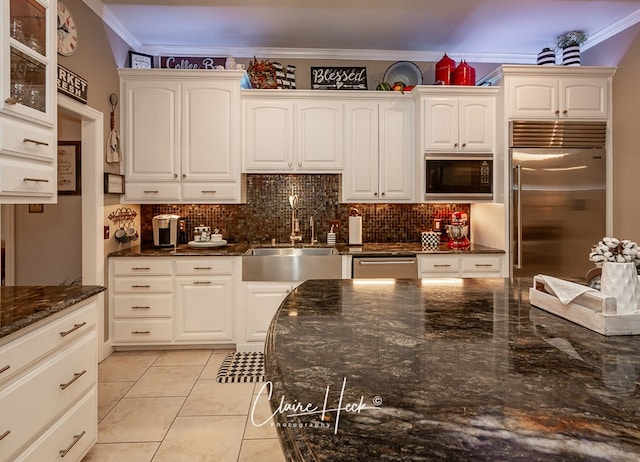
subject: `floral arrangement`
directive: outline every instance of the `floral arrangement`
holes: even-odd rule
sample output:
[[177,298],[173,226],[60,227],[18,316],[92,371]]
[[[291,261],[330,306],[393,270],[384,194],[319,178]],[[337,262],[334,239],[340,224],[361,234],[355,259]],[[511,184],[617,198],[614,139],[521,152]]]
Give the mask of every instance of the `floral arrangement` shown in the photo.
[[633,262],[636,266],[640,266],[640,247],[635,242],[628,240],[622,240],[612,237],[603,237],[591,250],[589,254],[589,259],[597,264],[601,264],[605,262],[613,262],[618,263]]
[[572,31],[561,35],[556,38],[556,44],[558,48],[563,49],[570,46],[574,46],[579,45],[583,43],[587,40],[588,36],[585,32],[581,31]]
[[274,63],[266,60],[258,61],[254,56],[254,60],[249,63],[247,70],[252,87],[252,88],[263,89],[277,89],[276,74],[276,69]]

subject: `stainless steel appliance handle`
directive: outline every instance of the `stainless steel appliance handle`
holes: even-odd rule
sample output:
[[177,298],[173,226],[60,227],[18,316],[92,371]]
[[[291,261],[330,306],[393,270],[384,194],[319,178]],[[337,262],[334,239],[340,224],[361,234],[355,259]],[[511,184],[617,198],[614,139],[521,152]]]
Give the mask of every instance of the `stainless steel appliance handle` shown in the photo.
[[514,265],[516,269],[522,269],[522,212],[521,195],[522,191],[521,170],[521,165],[516,165],[514,168],[516,175],[516,180],[517,186],[516,190],[517,206],[516,210],[517,216],[516,244],[517,246],[517,261]]
[[408,264],[412,265],[415,264],[415,260],[393,260],[389,261],[359,261],[358,264],[362,266],[373,265],[399,265]]

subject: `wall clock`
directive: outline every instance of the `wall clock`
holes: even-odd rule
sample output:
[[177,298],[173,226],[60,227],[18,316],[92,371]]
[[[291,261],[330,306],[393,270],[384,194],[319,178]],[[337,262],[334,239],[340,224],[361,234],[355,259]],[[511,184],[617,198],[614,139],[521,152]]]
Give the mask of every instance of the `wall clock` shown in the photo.
[[78,33],[75,22],[71,13],[64,3],[58,1],[57,8],[57,33],[58,39],[57,50],[60,55],[66,56],[70,56],[75,53],[78,45]]

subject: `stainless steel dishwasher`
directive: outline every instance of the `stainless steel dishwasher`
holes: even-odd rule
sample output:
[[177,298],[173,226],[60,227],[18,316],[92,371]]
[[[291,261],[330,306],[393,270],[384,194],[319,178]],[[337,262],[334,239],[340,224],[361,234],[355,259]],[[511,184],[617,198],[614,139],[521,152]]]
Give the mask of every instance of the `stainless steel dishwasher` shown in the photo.
[[354,279],[363,278],[418,278],[417,259],[415,256],[382,256],[378,257],[366,256],[354,256],[352,266],[352,276]]

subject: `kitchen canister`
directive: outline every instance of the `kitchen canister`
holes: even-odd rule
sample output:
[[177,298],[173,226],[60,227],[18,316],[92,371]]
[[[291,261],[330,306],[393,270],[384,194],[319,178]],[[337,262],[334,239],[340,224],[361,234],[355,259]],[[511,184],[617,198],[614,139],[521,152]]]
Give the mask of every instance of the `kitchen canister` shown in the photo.
[[563,60],[562,63],[565,66],[580,66],[581,62],[580,47],[579,45],[566,46],[568,47],[563,48],[562,53]]
[[437,250],[439,246],[440,242],[440,236],[438,232],[432,231],[422,231],[421,234],[421,242],[423,251],[430,250]]

